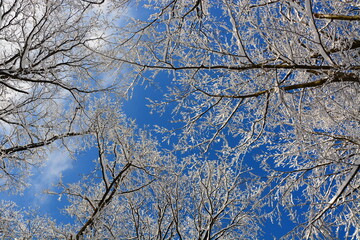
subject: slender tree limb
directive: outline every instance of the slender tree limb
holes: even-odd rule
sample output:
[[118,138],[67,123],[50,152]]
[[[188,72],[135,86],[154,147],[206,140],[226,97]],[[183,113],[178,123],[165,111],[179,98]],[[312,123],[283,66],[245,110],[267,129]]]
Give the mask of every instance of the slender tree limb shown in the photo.
[[69,137],[85,135],[89,133],[90,132],[87,131],[83,132],[72,132],[64,134],[54,136],[46,140],[34,143],[31,143],[26,145],[18,146],[0,150],[0,156],[6,154],[12,154],[12,153],[24,151],[36,148],[45,146],[50,144],[57,140],[62,139]]

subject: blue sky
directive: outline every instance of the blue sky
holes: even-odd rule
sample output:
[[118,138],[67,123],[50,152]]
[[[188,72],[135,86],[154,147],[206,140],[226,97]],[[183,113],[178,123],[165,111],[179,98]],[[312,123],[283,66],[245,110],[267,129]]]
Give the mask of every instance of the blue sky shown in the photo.
[[[128,101],[124,102],[124,106],[123,108],[128,117],[135,119],[139,127],[146,127],[151,129],[153,125],[158,125],[172,129],[178,127],[171,123],[172,119],[171,111],[167,111],[163,114],[160,114],[146,106],[150,104],[148,99],[151,98],[152,100],[161,99],[166,92],[167,84],[161,84],[166,81],[170,81],[170,77],[166,74],[159,74],[154,84],[147,84],[146,87],[142,86],[136,86],[133,92],[132,98]],[[271,220],[267,220],[262,227],[263,235],[263,239],[278,239],[297,225],[292,223],[284,211],[281,221],[281,225],[279,225],[279,220],[274,219],[273,223]],[[254,168],[254,173],[260,176],[265,176],[265,172],[260,169],[260,163],[255,160],[256,154],[261,154],[268,150],[264,147],[260,148],[257,148],[251,151],[245,156],[246,160],[246,164],[252,163],[250,167]],[[215,159],[216,159],[216,146],[212,146],[211,151],[207,154]],[[163,142],[162,147],[169,148],[168,144]],[[235,145],[237,140],[236,138],[228,138],[233,140]],[[161,136],[159,134],[157,139],[161,140]],[[267,208],[266,210],[271,210],[271,208]],[[164,87],[159,87],[159,85]]]
[[[24,191],[23,195],[10,195],[6,192],[0,192],[0,198],[4,200],[12,200],[20,207],[28,208],[27,207],[39,209],[39,213],[47,215],[65,224],[71,223],[75,220],[61,212],[67,205],[66,197],[60,199],[59,196],[43,194],[45,190],[56,191],[57,189],[53,185],[57,184],[61,175],[63,183],[72,183],[80,180],[83,175],[89,173],[94,167],[93,161],[97,159],[98,154],[96,149],[91,149],[85,152],[80,152],[75,156],[76,160],[70,158],[65,149],[57,149],[49,154],[48,159],[45,166],[39,169],[34,169],[34,175],[29,179],[31,186]],[[170,75],[162,73],[157,75],[153,83],[147,83],[136,85],[132,91],[132,96],[129,100],[122,103],[124,111],[129,118],[136,120],[137,125],[141,128],[145,128],[152,129],[154,125],[157,125],[171,129],[180,125],[171,123],[172,119],[171,109],[160,114],[148,107],[150,103],[148,99],[157,100],[163,99],[171,79]],[[279,237],[289,230],[288,225],[281,227],[274,223],[266,222],[263,229],[265,237]],[[131,10],[130,12],[133,16],[138,17],[146,16],[142,11],[149,12],[138,6],[137,10]],[[215,158],[216,144],[208,154]],[[168,149],[170,147],[166,142],[162,142],[161,146]],[[155,135],[160,142],[162,135]],[[99,77],[107,78],[107,75],[104,76],[100,75]],[[257,162],[255,168],[257,168]]]
[[[67,206],[66,197],[59,199],[59,196],[53,195],[41,194],[45,190],[56,191],[56,188],[52,186],[59,181],[59,176],[62,175],[62,181],[65,183],[77,182],[83,175],[88,173],[92,170],[94,165],[93,161],[97,159],[98,154],[96,149],[91,149],[86,152],[82,152],[76,155],[76,160],[71,159],[65,151],[58,150],[50,154],[46,166],[34,172],[34,176],[30,180],[32,186],[27,189],[22,196],[12,195],[10,196],[5,192],[0,193],[1,198],[5,200],[11,200],[21,207],[31,207],[38,208],[40,213],[47,215],[63,223],[72,223],[74,219],[60,212]],[[151,113],[151,109],[147,106],[149,103],[148,98],[157,99],[161,99],[166,91],[157,84],[148,84],[146,87],[143,85],[136,86],[133,91],[132,98],[124,102],[122,108],[128,117],[136,120],[137,125],[141,128],[152,129],[154,125],[158,125],[169,128],[173,128],[171,111],[167,111],[163,114],[160,114],[155,111]],[[288,232],[295,225],[288,221],[283,221],[286,217],[282,221],[282,226],[279,226],[276,220],[273,223],[269,220],[265,222],[262,228],[264,239],[274,238],[276,239]],[[248,163],[253,161],[256,174],[264,173],[258,168],[260,164],[251,158],[266,149],[255,149],[246,156]],[[166,74],[158,74],[159,82],[170,80]],[[208,154],[215,158],[214,151],[217,150],[213,148]],[[161,146],[165,148],[170,148],[166,142],[162,142]],[[162,135],[155,135],[160,141]],[[165,84],[160,84],[160,86],[165,86]]]
[[[85,174],[91,171],[94,165],[93,161],[97,159],[98,153],[96,149],[90,149],[84,152],[77,153],[74,160],[62,149],[57,149],[50,153],[47,160],[47,165],[39,169],[34,169],[34,175],[29,179],[31,186],[21,196],[15,195],[10,195],[6,192],[0,192],[0,198],[6,200],[12,200],[22,207],[38,207],[40,212],[48,215],[63,223],[70,223],[74,220],[60,213],[61,209],[65,207],[67,203],[65,198],[61,199],[57,196],[51,195],[41,195],[45,189],[56,190],[53,185],[59,181],[61,174],[63,182],[67,183],[76,182]],[[182,124],[172,122],[171,104],[163,114],[151,110],[148,106],[150,103],[148,99],[157,100],[164,99],[164,95],[167,91],[167,87],[171,87],[172,76],[164,73],[159,73],[151,84],[146,82],[142,84],[138,83],[131,92],[131,99],[118,104],[129,118],[135,119],[138,127],[153,130],[155,125],[171,129],[176,128]],[[285,210],[281,209],[283,214],[280,227],[276,218],[272,224],[270,220],[265,221],[263,227],[263,233],[264,239],[279,238],[297,225],[290,221]],[[259,168],[260,163],[255,160],[256,156],[268,151],[264,145],[248,152],[244,157],[248,165],[254,169],[254,172],[260,176],[265,176],[265,172]],[[131,9],[130,14],[136,17],[146,16],[149,12],[140,7],[136,9]],[[207,154],[210,158],[216,158],[216,152],[220,147],[214,142]],[[161,142],[162,135],[153,132],[154,136],[158,138],[162,148],[167,149],[171,148],[167,142]],[[237,144],[239,139],[228,136],[229,145],[234,146]],[[264,208],[264,211],[270,211],[272,208]],[[111,75],[105,75],[104,78],[111,78]],[[195,153],[199,153],[199,150],[194,150]],[[178,153],[179,159],[181,159],[180,153]]]

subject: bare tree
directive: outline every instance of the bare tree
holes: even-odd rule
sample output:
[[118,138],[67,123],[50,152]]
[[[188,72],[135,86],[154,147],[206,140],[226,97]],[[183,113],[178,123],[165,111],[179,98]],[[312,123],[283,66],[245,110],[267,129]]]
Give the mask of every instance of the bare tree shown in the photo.
[[[70,137],[88,135],[82,149],[97,149],[98,155],[94,162],[95,169],[78,183],[60,183],[55,194],[66,197],[70,203],[65,211],[76,218],[74,226],[59,227],[51,220],[43,217],[26,219],[25,214],[10,203],[4,203],[4,213],[0,217],[0,235],[6,237],[143,239],[218,239],[251,238],[260,231],[259,224],[264,216],[275,217],[286,212],[298,226],[283,237],[308,239],[359,238],[359,129],[359,67],[359,52],[360,46],[358,8],[355,1],[306,0],[302,1],[166,0],[144,2],[153,14],[146,20],[133,18],[123,22],[116,21],[124,1],[9,1],[0,1],[0,43],[4,46],[0,53],[1,188],[21,189],[32,165],[40,164],[46,154],[46,147],[59,140],[65,145]],[[174,150],[183,150],[177,159],[173,154],[159,151],[157,143],[144,132],[135,130],[135,126],[122,115],[114,99],[101,93],[117,88],[106,81],[113,78],[124,67],[133,76],[129,81],[169,77],[168,92],[165,99],[152,103],[162,111],[168,107],[175,113],[174,119],[183,123],[179,129],[170,129],[169,140],[177,142]],[[246,173],[239,158],[247,160],[253,148],[269,149],[256,156],[264,169],[262,179]],[[212,156],[216,151],[216,159],[197,155],[199,150]],[[30,224],[30,228],[23,228],[23,222]],[[271,207],[270,214],[262,213]],[[238,156],[233,160],[228,156]]]
[[211,161],[195,157],[190,157],[186,159],[178,159],[170,153],[161,152],[157,143],[153,138],[143,131],[138,131],[133,123],[127,124],[124,116],[114,108],[101,111],[97,117],[94,134],[90,137],[88,142],[93,142],[98,152],[98,157],[94,162],[95,168],[80,181],[76,183],[59,183],[58,192],[49,192],[69,200],[70,204],[65,210],[68,215],[76,217],[72,229],[62,232],[67,238],[84,239],[102,239],[107,238],[116,239],[233,239],[240,235],[245,239],[251,239],[258,234],[260,223],[258,212],[259,208],[254,204],[261,194],[261,187],[255,187],[258,179],[248,174],[242,165],[226,159]]
[[253,239],[260,235],[261,217],[258,210],[254,204],[261,193],[261,187],[256,187],[258,178],[246,174],[246,170],[238,163],[228,162],[224,159],[208,160],[195,157],[195,159],[188,159],[186,164],[174,168],[170,176],[166,176],[153,187],[154,191],[158,195],[151,198],[155,200],[153,206],[157,213],[158,221],[157,219],[156,239],[235,239],[240,237],[243,239]]
[[116,239],[125,237],[124,232],[128,231],[127,220],[122,212],[126,207],[126,196],[134,192],[137,192],[151,184],[155,179],[161,169],[164,158],[157,149],[156,142],[147,137],[145,132],[137,131],[133,123],[125,118],[116,105],[104,109],[104,102],[99,103],[94,109],[99,109],[95,114],[93,126],[93,134],[88,138],[89,148],[95,147],[98,151],[98,155],[94,162],[95,167],[93,171],[89,173],[78,183],[60,183],[58,195],[65,198],[66,196],[71,204],[66,209],[68,214],[76,217],[76,223],[73,228],[72,232],[67,233],[67,237],[76,239],[91,238],[99,239],[104,238]]
[[122,11],[121,6],[126,1],[115,1],[100,5],[95,3],[80,0],[72,1],[40,1],[6,0],[0,2],[0,89],[1,93],[0,102],[0,189],[22,189],[26,184],[25,178],[31,171],[31,166],[37,166],[45,160],[45,147],[56,141],[75,136],[87,134],[91,128],[86,110],[89,99],[94,98],[94,94],[108,90],[115,90],[116,86],[107,79],[101,79],[100,75],[104,70],[105,62],[95,55],[92,49],[105,48],[103,43],[110,38],[112,20],[110,14],[114,17]]
[[[155,141],[144,132],[137,131],[134,124],[125,118],[118,108],[115,99],[103,94],[110,93],[114,86],[102,83],[99,75],[113,66],[100,55],[110,56],[109,46],[113,46],[113,35],[99,31],[104,27],[102,20],[109,21],[96,6],[104,4],[104,1],[95,2],[85,1],[5,1],[0,4],[2,17],[1,40],[5,47],[2,53],[0,74],[2,90],[1,107],[2,147],[1,152],[2,190],[10,188],[17,190],[25,186],[24,179],[31,171],[31,166],[43,163],[47,151],[46,147],[59,140],[72,151],[68,138],[78,136],[85,140],[76,145],[80,150],[97,149],[98,155],[94,162],[94,170],[77,183],[59,183],[56,190],[49,192],[69,201],[69,205],[65,210],[68,215],[75,217],[75,224],[62,226],[32,210],[21,209],[11,202],[2,202],[0,218],[0,236],[4,238],[75,239],[91,238],[162,239],[195,237],[200,239],[225,238],[230,239],[239,234],[248,237],[258,232],[259,220],[250,205],[258,195],[258,191],[248,192],[247,184],[252,182],[245,178],[242,166],[229,168],[226,162],[209,162],[202,159],[192,159],[192,163],[180,161],[170,153],[166,154],[160,152]],[[243,194],[244,198],[238,198],[238,194]]]
[[64,239],[65,235],[61,234],[67,228],[58,226],[55,221],[51,220],[49,217],[43,216],[35,209],[23,208],[18,207],[16,204],[10,201],[1,201],[0,207],[1,211],[0,216],[0,236],[4,239],[34,239],[32,238],[41,239]]
[[167,100],[152,103],[157,107],[168,107],[178,114],[174,120],[183,122],[182,127],[169,136],[172,141],[178,136],[177,150],[185,150],[199,147],[206,152],[221,147],[214,141],[222,141],[223,150],[246,154],[252,148],[263,146],[270,150],[263,155],[258,157],[268,174],[270,192],[264,200],[275,199],[276,203],[286,207],[299,225],[285,237],[297,236],[301,238],[335,238],[339,234],[354,239],[359,238],[359,159],[360,102],[359,93],[359,53],[360,45],[358,7],[356,1],[321,1],[315,0],[293,1],[238,1],[226,0],[218,1],[196,0],[170,1],[149,1],[153,12],[148,21],[136,20],[126,27],[126,39],[117,47],[131,49],[127,55],[111,55],[112,60],[132,65],[136,73],[147,79],[161,73],[161,79],[169,76]]

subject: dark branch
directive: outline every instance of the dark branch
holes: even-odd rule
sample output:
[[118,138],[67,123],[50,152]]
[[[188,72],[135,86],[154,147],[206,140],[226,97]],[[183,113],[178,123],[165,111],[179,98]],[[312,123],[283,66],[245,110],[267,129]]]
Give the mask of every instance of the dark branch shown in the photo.
[[86,132],[72,132],[64,134],[53,136],[52,138],[42,141],[34,143],[26,144],[28,145],[18,146],[14,147],[5,149],[1,149],[0,152],[1,155],[7,154],[11,154],[17,152],[24,151],[36,148],[45,146],[50,144],[57,140],[62,139],[69,137],[76,136],[84,135],[90,133],[85,131]]
[[342,15],[328,14],[322,14],[316,13],[315,12],[314,17],[322,19],[340,20],[353,21],[358,21],[360,20],[360,16],[359,15],[353,16]]

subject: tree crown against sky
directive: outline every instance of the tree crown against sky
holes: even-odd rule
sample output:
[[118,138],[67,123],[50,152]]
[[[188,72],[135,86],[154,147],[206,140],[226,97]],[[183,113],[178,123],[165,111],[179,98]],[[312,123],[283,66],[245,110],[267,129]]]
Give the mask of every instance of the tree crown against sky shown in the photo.
[[[53,227],[51,233],[59,237],[130,238],[221,239],[250,238],[261,229],[261,221],[265,219],[281,219],[281,215],[287,215],[297,225],[283,238],[359,238],[358,190],[359,186],[359,47],[359,7],[355,1],[246,1],[166,0],[139,2],[139,6],[148,8],[149,17],[141,15],[125,20],[112,22],[103,15],[111,10],[115,20],[118,1],[89,2],[85,1],[50,3],[42,6],[45,10],[32,16],[34,26],[29,26],[21,21],[13,21],[24,31],[16,32],[11,21],[4,27],[4,41],[16,43],[21,49],[3,53],[3,66],[2,75],[4,116],[2,120],[4,131],[2,157],[5,186],[13,186],[27,165],[35,164],[28,159],[40,159],[44,145],[76,135],[88,135],[88,144],[98,150],[95,171],[76,184],[61,183],[56,192],[69,200],[68,214],[75,216],[76,226]],[[145,134],[134,130],[114,105],[110,92],[103,98],[91,93],[113,85],[99,83],[100,71],[107,80],[124,71],[127,75],[125,80],[134,83],[150,81],[159,85],[165,98],[152,100],[153,107],[162,112],[172,111],[176,127],[159,124],[158,129],[173,146],[170,152],[151,142]],[[2,5],[3,10],[25,12],[18,0],[12,9],[8,3]],[[50,21],[51,17],[60,15],[63,22]],[[66,101],[58,101],[59,94],[65,94]],[[4,19],[15,17],[3,11]],[[25,97],[11,97],[13,91]],[[256,168],[254,172],[247,169],[246,164]],[[18,15],[19,19],[26,20],[28,15]],[[86,99],[94,95],[99,98],[91,101]]]
[[114,74],[108,67],[105,74],[104,69],[107,63],[101,60],[89,47],[100,48],[110,36],[111,20],[121,9],[111,12],[105,17],[102,12],[101,5],[91,4],[85,1],[6,1],[0,2],[1,20],[0,30],[1,34],[0,44],[2,48],[0,55],[1,101],[1,163],[0,172],[1,179],[0,188],[16,190],[26,186],[26,178],[31,170],[31,166],[36,166],[42,163],[46,155],[42,148],[60,139],[64,140],[69,137],[83,135],[91,131],[91,114],[87,111],[89,103],[96,93],[106,92],[110,94],[114,90],[120,94],[125,82],[118,82],[115,74],[110,80],[106,78]]
[[141,31],[133,31],[132,42],[124,40],[124,46],[132,45],[134,50],[124,57],[120,56],[114,59],[132,64],[146,78],[158,75],[160,83],[169,86],[166,98],[153,102],[153,106],[161,111],[168,109],[176,113],[174,120],[184,124],[168,134],[171,142],[178,141],[174,148],[181,150],[200,148],[206,153],[216,149],[223,152],[241,153],[245,154],[258,147],[269,149],[257,156],[267,174],[265,176],[273,194],[266,195],[263,200],[276,202],[287,208],[294,221],[302,223],[291,234],[303,236],[334,237],[334,228],[343,226],[345,231],[356,232],[359,223],[357,194],[359,181],[358,173],[359,165],[359,8],[354,1],[200,1],[169,1],[152,3],[157,12],[152,15],[152,21],[138,22]]

